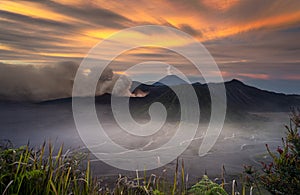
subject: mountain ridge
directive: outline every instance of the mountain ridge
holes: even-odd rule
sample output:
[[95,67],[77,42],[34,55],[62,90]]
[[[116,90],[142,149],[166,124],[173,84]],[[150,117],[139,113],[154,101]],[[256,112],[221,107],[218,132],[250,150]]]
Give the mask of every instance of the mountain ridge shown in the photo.
[[[243,82],[236,79],[224,82],[225,90],[226,88],[227,106],[228,110],[232,110],[233,112],[239,110],[243,110],[249,112],[266,112],[270,111],[273,112],[290,111],[290,107],[300,107],[300,95],[295,95],[280,93],[264,90],[251,86],[244,84]],[[148,105],[154,102],[160,102],[170,107],[179,107],[179,101],[176,95],[171,88],[165,85],[151,85],[136,83],[136,85],[139,84],[138,86],[133,86],[131,90],[140,90],[150,92],[146,97],[130,98],[130,104],[134,107],[142,106]],[[211,85],[217,85],[221,83],[210,83],[206,84],[196,83],[191,84],[197,95],[201,109],[204,110],[209,110],[211,105],[209,87]],[[104,95],[95,97],[95,102],[99,104],[110,104],[111,100],[111,94],[106,94]],[[41,102],[41,104],[52,103],[57,102],[66,102],[71,101],[71,98],[65,98],[61,99],[53,100]],[[179,87],[183,87],[188,84],[176,85]]]

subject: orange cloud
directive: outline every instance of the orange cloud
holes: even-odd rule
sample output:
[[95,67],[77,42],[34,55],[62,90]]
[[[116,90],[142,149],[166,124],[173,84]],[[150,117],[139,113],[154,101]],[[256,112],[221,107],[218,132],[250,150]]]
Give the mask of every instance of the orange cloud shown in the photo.
[[122,71],[113,71],[114,74],[124,75],[128,76],[128,74],[126,72]]
[[103,39],[107,38],[113,34],[113,33],[117,32],[117,30],[109,29],[88,29],[83,32],[83,34],[89,37],[95,38],[98,39]]
[[45,52],[41,52],[39,53],[35,53],[42,56],[60,57],[64,57],[73,58],[78,58],[76,57],[80,58],[85,56],[85,54],[77,53],[59,53]]
[[238,73],[237,75],[239,76],[246,77],[254,79],[263,79],[265,80],[270,78],[270,76],[266,74],[260,74],[246,73]]
[[222,11],[225,11],[229,9],[238,3],[239,3],[239,0],[227,0],[223,1],[217,0],[202,0],[202,3],[206,6],[210,8]]
[[[203,33],[203,37],[195,37],[202,41],[216,39],[231,36],[239,33],[261,28],[266,28],[292,24],[300,21],[300,11],[295,11],[280,13],[269,15],[267,14],[260,18],[247,21],[243,23],[235,22],[236,17],[231,19],[229,18],[223,19],[221,14],[220,18],[216,17],[211,17],[202,12],[201,9],[197,9],[197,6],[193,6],[192,2],[188,3],[180,3],[169,1],[157,1],[149,3],[148,1],[143,1],[139,4],[133,1],[127,2],[126,5],[122,2],[116,2],[112,3],[109,1],[94,1],[95,6],[102,6],[112,11],[114,11],[134,21],[145,23],[158,24],[170,24],[178,28],[183,24],[186,24]],[[225,1],[211,0],[203,0],[202,3],[209,8],[222,11],[226,11],[242,2],[238,0],[229,0]]]
[[8,45],[0,44],[0,50],[4,50],[9,51],[13,49],[9,46]]
[[284,14],[263,18],[246,23],[240,24],[233,24],[221,27],[211,31],[207,31],[203,33],[204,35],[204,39],[202,40],[209,40],[227,37],[230,36],[243,32],[245,32],[261,28],[266,28],[275,27],[293,24],[294,23],[300,22],[300,11],[297,12]]
[[223,77],[231,77],[234,75],[232,73],[225,71],[221,71],[222,78]]
[[42,4],[34,2],[24,1],[20,2],[12,1],[0,1],[0,10],[8,11],[10,12],[28,16],[30,17],[58,21],[75,21],[75,19],[67,16],[63,14],[57,13],[56,12],[49,9],[47,9],[47,7]]

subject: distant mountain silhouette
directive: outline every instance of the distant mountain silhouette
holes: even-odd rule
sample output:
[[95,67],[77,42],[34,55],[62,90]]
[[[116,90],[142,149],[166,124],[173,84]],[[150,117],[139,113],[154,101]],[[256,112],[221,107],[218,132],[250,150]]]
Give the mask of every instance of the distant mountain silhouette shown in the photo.
[[[188,84],[188,83],[179,77],[175,75],[168,75],[164,77],[163,78],[156,82],[148,82],[142,84],[148,85],[159,86],[167,85],[172,86],[184,84]],[[143,83],[136,81],[133,81],[132,85],[132,89],[134,89],[140,85]],[[149,83],[153,83],[154,84],[149,84]]]
[[[291,107],[300,107],[300,95],[288,95],[281,93],[277,93],[259,89],[245,84],[238,80],[234,79],[224,83],[226,89],[227,103],[227,115],[234,119],[241,120],[242,118],[246,118],[246,113],[253,112],[285,112],[290,111]],[[132,89],[146,91],[150,93],[147,96],[142,98],[130,98],[130,109],[133,110],[132,115],[136,117],[148,116],[148,110],[150,105],[155,102],[160,102],[166,107],[169,118],[178,118],[180,115],[180,104],[176,95],[170,87],[158,82],[151,85],[144,84],[137,82],[133,82]],[[195,83],[192,85],[197,95],[200,107],[202,117],[208,119],[210,115],[211,103],[209,88],[208,86],[219,85],[221,83],[211,83],[207,84]],[[109,105],[111,101],[111,95],[107,94],[95,98],[96,104],[100,104]],[[178,82],[177,87],[184,87],[188,84],[179,78],[167,76],[169,77],[163,79],[166,81],[174,81]],[[71,101],[71,98],[49,101],[50,104],[56,102],[64,103],[67,101]],[[118,97],[121,99],[124,97]]]
[[[243,113],[250,112],[283,112],[290,111],[291,107],[300,107],[300,95],[289,95],[262,90],[245,84],[238,80],[234,79],[224,83],[226,89],[227,103],[227,113],[238,117],[243,117]],[[170,115],[175,116],[180,115],[180,108],[179,101],[175,93],[168,86],[164,85],[150,85],[140,84],[137,88],[145,91],[149,91],[149,95],[143,98],[135,98],[130,100],[133,106],[141,107],[141,105],[150,104],[154,102],[160,102],[165,105]],[[191,85],[193,86],[198,97],[200,107],[201,111],[205,116],[210,114],[211,101],[208,85],[220,85],[217,83],[205,84],[195,83]],[[179,84],[183,87],[188,84]]]
[[174,85],[172,86],[177,85],[186,84],[188,83],[179,77],[175,75],[169,75],[156,82],[152,85],[172,85],[170,86]]
[[289,111],[291,107],[300,106],[300,95],[288,95],[281,93],[277,93],[269,91],[263,90],[250,86],[246,85],[238,80],[234,79],[225,83],[227,97],[228,103],[228,107],[243,109],[250,111]]

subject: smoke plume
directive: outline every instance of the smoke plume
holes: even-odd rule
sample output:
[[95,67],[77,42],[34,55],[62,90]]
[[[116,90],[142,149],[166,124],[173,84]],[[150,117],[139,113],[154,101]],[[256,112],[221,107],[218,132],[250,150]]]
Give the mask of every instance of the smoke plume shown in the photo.
[[[0,62],[0,99],[4,100],[21,101],[27,101],[38,102],[48,100],[71,97],[72,95],[73,82],[79,65],[70,61],[47,66],[19,65],[4,64]],[[95,95],[102,95],[106,93],[112,93],[115,84],[118,80],[118,84],[114,90],[114,95],[121,96],[137,96],[129,91],[132,83],[131,79],[124,75],[115,74],[111,69],[107,68],[100,76]]]

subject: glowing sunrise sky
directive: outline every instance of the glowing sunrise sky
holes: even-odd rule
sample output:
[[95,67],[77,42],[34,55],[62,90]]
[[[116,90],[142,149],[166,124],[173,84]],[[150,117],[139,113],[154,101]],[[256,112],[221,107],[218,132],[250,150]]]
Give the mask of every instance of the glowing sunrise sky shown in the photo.
[[[151,1],[147,0],[135,1],[87,0],[70,0],[20,1],[0,0],[0,65],[22,66],[31,65],[48,65],[65,61],[73,61],[79,63],[89,50],[100,41],[108,37],[113,33],[128,27],[133,27],[138,25],[153,24],[170,26],[181,30],[189,34],[204,44],[216,61],[225,79],[237,78],[261,88],[289,93],[300,93],[299,83],[300,79],[300,0],[292,0],[183,0]],[[170,52],[158,49],[151,50],[141,49],[130,53],[115,63],[115,71],[120,71],[123,63],[135,63],[137,57],[148,60],[167,61],[171,63],[180,63],[184,66],[184,61],[172,61],[173,56]],[[167,45],[171,44],[183,44],[171,36],[161,34],[157,36]]]

